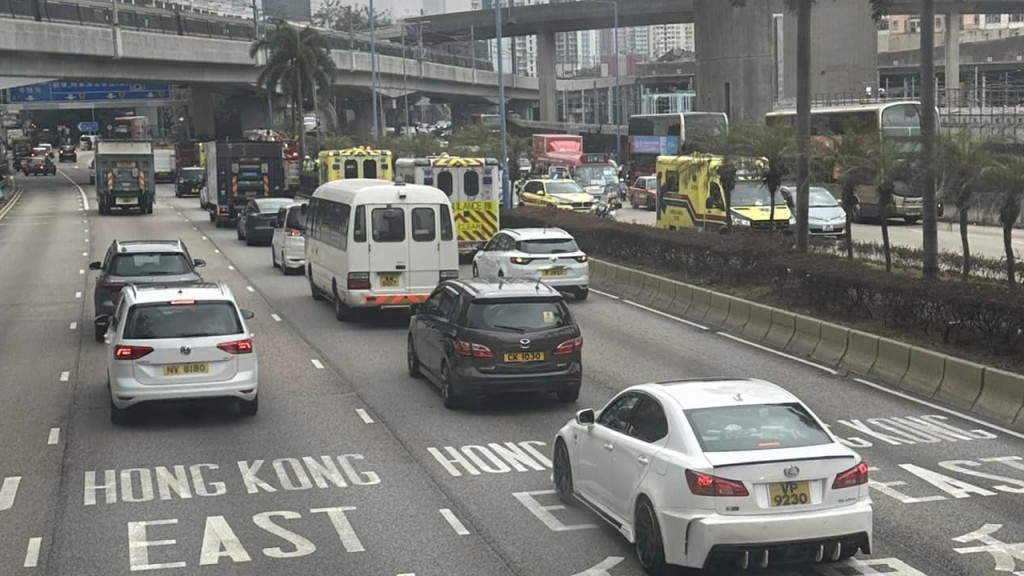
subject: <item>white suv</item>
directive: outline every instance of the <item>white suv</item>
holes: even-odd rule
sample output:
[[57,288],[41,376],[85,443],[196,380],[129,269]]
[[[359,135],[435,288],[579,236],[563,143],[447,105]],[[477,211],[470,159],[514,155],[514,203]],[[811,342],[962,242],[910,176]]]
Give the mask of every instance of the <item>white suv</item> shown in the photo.
[[484,276],[536,278],[557,289],[571,293],[578,300],[585,300],[589,294],[589,264],[587,255],[579,249],[574,238],[564,230],[557,228],[502,229],[492,237],[488,243],[475,254],[472,269],[474,277]]
[[130,407],[143,402],[174,400],[231,398],[238,401],[240,412],[250,417],[258,411],[258,363],[251,336],[245,320],[253,317],[252,312],[239,309],[229,288],[223,283],[182,283],[157,285],[130,285],[124,288],[105,337],[107,348],[107,371],[111,397],[110,417],[113,424],[125,424]]

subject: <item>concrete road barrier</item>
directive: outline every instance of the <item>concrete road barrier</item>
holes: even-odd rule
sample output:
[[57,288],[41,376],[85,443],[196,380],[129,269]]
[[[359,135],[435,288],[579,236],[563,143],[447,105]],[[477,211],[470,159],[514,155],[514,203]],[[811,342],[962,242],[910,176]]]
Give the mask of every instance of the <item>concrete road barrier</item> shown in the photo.
[[771,320],[772,308],[751,302],[749,319],[741,333],[744,337],[754,342],[759,343],[765,338],[771,326]]
[[711,295],[710,306],[706,314],[703,319],[704,323],[718,327],[723,325],[729,313],[730,305],[730,301],[735,300],[731,297],[720,293],[713,292]]
[[843,368],[858,375],[868,375],[877,359],[880,338],[872,334],[855,330],[849,330],[847,350],[839,364]]
[[648,274],[637,270],[629,270],[629,277],[628,281],[625,285],[621,297],[627,299],[636,300],[643,290],[649,276]]
[[1024,376],[990,367],[986,367],[983,372],[983,384],[981,393],[974,405],[973,412],[979,415],[991,418],[1005,424],[1012,424],[1018,416],[1024,403]]
[[742,332],[749,319],[750,309],[750,302],[742,299],[733,298],[729,305],[728,313],[722,325],[725,329],[738,334]]
[[697,287],[692,287],[691,290],[692,293],[691,304],[687,314],[688,318],[697,321],[702,321],[710,308],[712,291]]
[[609,271],[607,278],[597,287],[601,290],[613,295],[618,296],[622,294],[628,284],[630,274],[630,270],[624,267],[608,263]]
[[795,334],[795,329],[796,315],[792,313],[777,309],[772,309],[771,316],[771,322],[769,330],[763,341],[764,344],[775,348],[785,350]]
[[850,329],[826,322],[820,322],[820,337],[817,345],[811,354],[811,357],[819,362],[833,366],[837,366],[847,351]]
[[667,313],[676,295],[676,288],[679,283],[667,278],[659,278],[658,286],[659,286],[657,293],[651,305],[652,309],[653,308]]
[[817,346],[821,337],[821,328],[822,322],[816,319],[800,315],[795,315],[794,334],[785,349],[791,354],[801,357],[806,357],[810,356]]
[[655,275],[645,274],[645,279],[644,286],[634,300],[635,301],[646,306],[651,306],[659,290],[661,282],[661,278]]
[[910,348],[908,370],[899,384],[901,389],[929,398],[933,397],[941,384],[945,372],[946,356],[934,351],[914,346]]
[[884,383],[898,386],[908,371],[909,367],[911,345],[883,338],[878,340],[877,358],[868,375]]
[[979,364],[953,357],[946,356],[945,367],[943,379],[934,397],[955,407],[967,410],[972,409],[982,391],[984,366]]
[[693,298],[693,287],[687,284],[672,281],[674,285],[674,298],[667,308],[666,312],[681,318],[686,317],[691,306]]
[[609,275],[610,269],[608,264],[602,261],[594,260],[589,260],[589,280],[590,286],[600,286],[605,284]]

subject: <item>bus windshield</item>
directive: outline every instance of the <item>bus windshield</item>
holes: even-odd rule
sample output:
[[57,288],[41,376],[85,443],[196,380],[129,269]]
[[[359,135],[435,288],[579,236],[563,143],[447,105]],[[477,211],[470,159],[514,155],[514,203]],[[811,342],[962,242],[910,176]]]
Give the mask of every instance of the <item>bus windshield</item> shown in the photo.
[[[769,190],[763,181],[737,181],[731,195],[731,208],[737,208],[771,206],[771,200]],[[782,194],[777,192],[775,200],[776,206],[785,206],[786,204]]]
[[615,184],[618,179],[617,173],[614,166],[609,165],[584,165],[575,169],[575,179],[581,186],[602,185]]

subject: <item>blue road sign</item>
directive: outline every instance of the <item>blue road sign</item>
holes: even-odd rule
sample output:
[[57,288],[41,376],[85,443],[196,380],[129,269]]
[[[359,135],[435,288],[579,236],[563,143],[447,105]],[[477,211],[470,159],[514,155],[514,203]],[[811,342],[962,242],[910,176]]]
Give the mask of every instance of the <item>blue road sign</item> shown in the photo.
[[54,81],[50,82],[14,88],[10,90],[11,102],[70,102],[132,100],[154,100],[170,98],[171,85],[164,83],[110,83]]
[[77,127],[80,132],[85,132],[94,133],[99,131],[99,126],[98,122],[80,122]]

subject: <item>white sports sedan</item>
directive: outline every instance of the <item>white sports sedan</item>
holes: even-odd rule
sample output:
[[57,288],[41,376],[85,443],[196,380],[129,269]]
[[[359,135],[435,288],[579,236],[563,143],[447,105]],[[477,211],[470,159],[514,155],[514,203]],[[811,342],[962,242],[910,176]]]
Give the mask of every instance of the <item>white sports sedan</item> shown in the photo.
[[868,486],[868,466],[857,453],[840,443],[802,401],[783,389],[763,380],[705,379],[641,384],[622,391],[602,411],[582,410],[555,437],[552,478],[559,496],[568,503],[578,499],[615,527],[635,546],[638,560],[648,574],[663,574],[668,564],[701,569],[758,568],[782,564],[837,561],[872,549],[872,506]]

